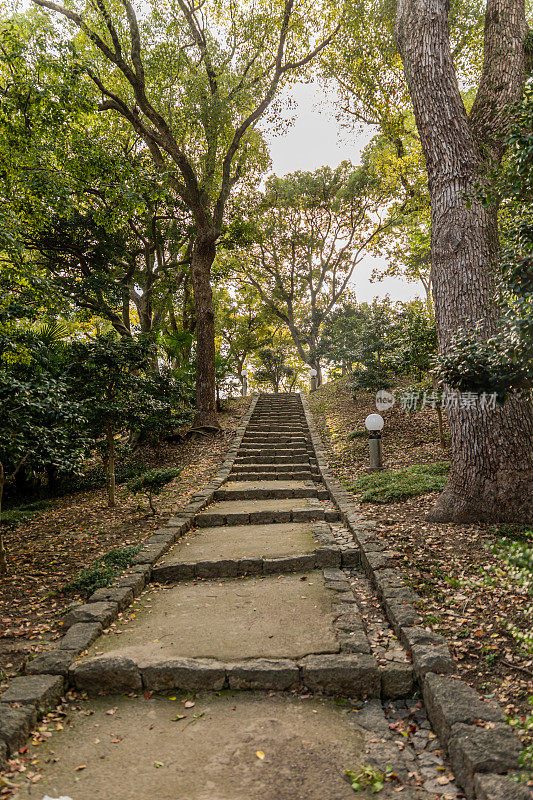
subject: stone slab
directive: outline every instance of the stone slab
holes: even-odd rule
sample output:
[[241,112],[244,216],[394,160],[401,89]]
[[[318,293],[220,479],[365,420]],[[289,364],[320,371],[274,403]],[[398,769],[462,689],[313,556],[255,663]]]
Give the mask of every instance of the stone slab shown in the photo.
[[531,800],[532,796],[531,790],[525,785],[519,784],[503,775],[495,774],[476,774],[474,778],[474,785],[476,800]]
[[218,691],[224,686],[226,675],[224,664],[212,659],[197,659],[176,658],[163,661],[149,661],[139,663],[139,669],[141,673],[144,688],[154,691],[160,691],[170,689],[176,689],[190,691],[205,690]]
[[37,717],[35,708],[31,706],[12,707],[7,704],[0,704],[0,740],[6,742],[8,753],[12,754],[25,745],[28,736],[36,722]]
[[66,614],[63,620],[63,625],[65,629],[77,623],[99,623],[104,627],[110,623],[116,616],[118,612],[118,608],[117,604],[109,602],[94,602],[75,607]]
[[77,651],[58,648],[54,650],[40,655],[30,661],[26,665],[26,673],[30,675],[37,674],[45,674],[66,676],[71,664],[75,659],[77,655]]
[[[236,500],[218,501],[212,504],[202,512],[199,516],[220,515],[224,517],[229,514],[251,514],[264,511],[276,512],[318,508],[323,508],[322,504],[315,498],[291,498],[287,499],[267,499],[245,500]],[[197,524],[198,518],[196,518],[195,524]]]
[[52,675],[41,674],[20,676],[11,680],[6,690],[2,695],[0,699],[2,703],[15,703],[23,705],[32,705],[42,711],[47,710],[58,703],[64,688],[64,679],[59,675]]
[[243,525],[203,528],[188,532],[165,556],[159,563],[158,567],[176,561],[194,562],[202,560],[255,558],[256,557],[275,557],[314,551],[315,541],[311,532],[311,525],[305,523],[276,523],[265,525]]
[[114,692],[137,691],[142,690],[142,683],[138,667],[134,661],[119,654],[109,654],[109,655],[97,657],[78,662],[72,665],[69,671],[69,678],[77,689],[96,693],[103,692]]
[[379,667],[373,656],[364,654],[325,654],[323,655],[311,655],[301,660],[300,664],[302,681],[309,689],[322,691],[329,694],[344,693],[356,697],[379,697],[381,689]]
[[237,662],[226,666],[230,689],[241,690],[271,690],[280,691],[295,688],[299,681],[299,671],[296,662],[285,659],[253,659],[243,662]]
[[[228,692],[222,696],[197,693],[194,708],[188,710],[177,700],[155,696],[148,700],[116,696],[91,699],[70,715],[72,720],[68,730],[55,731],[51,739],[30,750],[29,758],[39,758],[39,793],[22,775],[15,777],[22,790],[18,800],[34,800],[47,795],[54,798],[69,797],[79,800],[246,800],[353,800],[354,792],[343,776],[343,771],[364,762],[365,737],[372,736],[357,725],[356,717],[325,698],[302,699],[283,695],[269,697],[262,693]],[[259,750],[265,754],[263,761],[255,755]],[[186,715],[184,719],[174,721],[177,715]],[[114,707],[114,715],[105,713]],[[86,769],[75,771],[83,763]]]
[[497,724],[491,728],[486,728],[459,723],[453,726],[452,733],[448,745],[449,753],[457,782],[464,790],[468,797],[475,797],[474,782],[475,773],[503,773],[518,768],[518,759],[521,749],[520,741],[513,730],[506,724]]
[[480,700],[478,692],[462,681],[429,672],[425,677],[423,684],[423,694],[427,712],[434,729],[445,747],[451,735],[452,726],[458,723],[472,724],[479,719],[492,722],[501,722],[505,719],[503,712],[497,704]]
[[241,660],[245,658],[298,658],[314,652],[337,652],[340,647],[335,636],[331,606],[334,593],[326,592],[321,572],[314,571],[303,576],[297,573],[272,577],[211,581],[184,582],[172,587],[156,589],[143,595],[130,609],[137,615],[131,623],[126,616],[116,627],[123,632],[120,636],[110,634],[102,636],[90,650],[88,655],[95,655],[99,652],[120,654],[138,661],[153,659],[161,660],[180,657],[213,658],[223,661]]
[[102,625],[97,622],[89,622],[85,623],[81,622],[71,626],[60,641],[58,647],[62,650],[76,651],[78,653],[88,648],[98,637],[102,631]]

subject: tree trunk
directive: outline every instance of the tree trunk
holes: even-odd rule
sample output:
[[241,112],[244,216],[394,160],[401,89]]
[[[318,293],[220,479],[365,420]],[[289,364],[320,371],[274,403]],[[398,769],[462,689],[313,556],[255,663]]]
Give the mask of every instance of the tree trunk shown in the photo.
[[191,266],[191,276],[194,294],[196,317],[197,349],[196,409],[193,427],[203,427],[220,428],[216,412],[215,363],[215,328],[213,302],[210,280],[211,267],[216,254],[215,237],[210,233],[199,233],[194,245]]
[[108,503],[109,507],[114,507],[116,504],[116,493],[115,470],[115,444],[113,427],[111,423],[107,423],[107,481]]
[[445,435],[443,418],[442,409],[438,403],[436,409],[437,415],[440,444],[443,449],[447,448],[446,447],[446,440]]
[[7,558],[4,544],[3,533],[1,525],[1,517],[3,493],[5,482],[5,474],[2,462],[0,462],[0,574],[5,574],[7,571]]
[[[459,91],[450,49],[447,0],[399,0],[397,12],[397,35],[426,162],[430,192],[432,236],[431,248],[433,285],[440,352],[447,352],[459,327],[470,331],[481,320],[486,337],[496,330],[496,310],[492,302],[494,291],[492,272],[498,260],[498,226],[496,209],[485,209],[475,202],[468,208],[464,199],[483,168],[483,158],[501,159],[505,105],[520,98],[523,81],[523,44],[526,31],[523,0],[488,0],[485,31],[485,56],[482,80],[469,122]],[[453,455],[449,482],[429,515],[434,521],[525,521],[533,518],[533,454],[530,443],[533,430],[533,416],[530,402],[511,397],[502,408],[467,407],[458,396],[458,402],[447,410]]]

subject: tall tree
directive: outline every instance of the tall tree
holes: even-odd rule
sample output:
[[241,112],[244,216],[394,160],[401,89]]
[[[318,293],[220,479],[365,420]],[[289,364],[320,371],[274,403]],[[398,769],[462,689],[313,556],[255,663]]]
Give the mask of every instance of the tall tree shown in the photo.
[[323,167],[313,172],[298,172],[281,178],[271,177],[253,213],[257,226],[256,240],[242,258],[242,270],[267,307],[289,330],[302,360],[318,371],[318,384],[321,376],[318,347],[321,326],[344,293],[357,266],[368,248],[406,212],[404,198],[393,197],[387,180],[382,180],[365,160],[362,165],[355,168],[348,162],[341,163],[337,168]]
[[295,7],[295,0],[238,5],[232,2],[195,2],[191,0],[172,0],[162,12],[155,3],[152,12],[139,19],[130,0],[108,5],[105,0],[68,8],[49,0],[33,0],[36,4],[62,15],[81,31],[83,39],[76,44],[82,65],[102,94],[101,110],[118,112],[145,141],[155,163],[168,177],[169,184],[192,213],[196,230],[192,249],[191,272],[196,308],[197,357],[197,425],[218,427],[215,403],[215,328],[210,275],[223,225],[228,196],[247,168],[250,156],[261,150],[261,139],[253,129],[274,98],[279,86],[289,75],[304,67],[330,42],[336,31],[333,19],[338,12],[304,0]]
[[[450,45],[449,8],[447,0],[398,0],[396,32],[427,168],[431,203],[431,255],[439,349],[445,354],[452,346],[454,333],[461,328],[490,338],[496,331],[497,310],[492,302],[494,294],[494,274],[498,260],[498,223],[496,206],[484,207],[479,201],[467,202],[465,197],[488,165],[502,160],[510,114],[508,106],[520,98],[524,86],[526,26],[524,0],[488,0],[485,17],[483,68],[475,100],[468,115],[460,93]],[[506,521],[530,521],[533,517],[533,452],[531,448],[533,413],[530,400],[514,396],[492,411],[483,408],[458,405],[449,412],[453,459],[449,481],[430,516],[439,521],[501,520]]]
[[0,193],[3,262],[21,272],[26,261],[27,271],[46,276],[48,289],[58,304],[88,310],[108,320],[121,336],[132,337],[132,324],[147,335],[163,326],[174,296],[186,279],[183,263],[189,261],[190,215],[169,191],[164,179],[155,168],[145,144],[120,117],[105,120],[97,111],[97,93],[86,77],[73,69],[68,49],[42,14],[33,11],[0,21]]

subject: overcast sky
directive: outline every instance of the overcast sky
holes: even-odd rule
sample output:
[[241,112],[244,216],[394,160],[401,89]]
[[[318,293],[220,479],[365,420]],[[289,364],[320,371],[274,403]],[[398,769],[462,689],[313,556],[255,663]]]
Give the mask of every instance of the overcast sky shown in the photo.
[[[261,127],[269,144],[274,172],[279,176],[298,170],[314,170],[323,165],[336,166],[343,160],[350,160],[355,164],[359,163],[360,153],[373,135],[371,128],[363,133],[343,129],[335,118],[334,102],[326,100],[317,84],[299,84],[291,88],[292,107],[285,111],[285,119],[295,118],[291,127],[281,134],[272,134],[264,122]],[[424,294],[420,286],[395,279],[387,278],[380,282],[371,283],[370,279],[373,269],[382,264],[382,260],[367,255],[357,268],[352,281],[358,301],[366,301],[389,294],[392,300],[408,300]]]

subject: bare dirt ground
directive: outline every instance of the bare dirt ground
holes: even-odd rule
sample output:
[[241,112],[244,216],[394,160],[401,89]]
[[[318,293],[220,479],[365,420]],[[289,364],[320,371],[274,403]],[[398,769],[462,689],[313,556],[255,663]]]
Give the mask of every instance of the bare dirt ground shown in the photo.
[[180,470],[180,475],[164,488],[160,496],[155,499],[157,514],[153,516],[144,497],[132,495],[124,485],[117,487],[117,507],[108,508],[105,489],[65,495],[52,501],[49,507],[5,535],[9,561],[9,573],[1,578],[0,593],[0,691],[9,678],[19,673],[28,657],[46,648],[54,638],[59,637],[58,624],[62,610],[80,597],[63,591],[64,586],[82,570],[111,549],[137,545],[162,524],[216,473],[248,401],[234,400],[228,411],[220,413],[221,434],[205,436],[155,448],[145,447],[139,449],[136,458],[143,461],[147,467],[174,467]]

